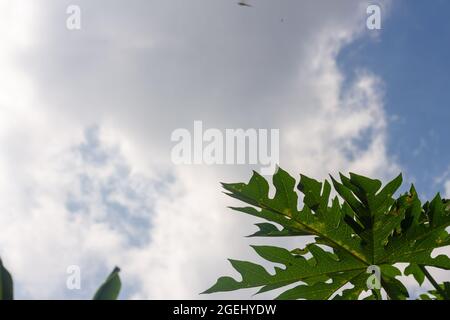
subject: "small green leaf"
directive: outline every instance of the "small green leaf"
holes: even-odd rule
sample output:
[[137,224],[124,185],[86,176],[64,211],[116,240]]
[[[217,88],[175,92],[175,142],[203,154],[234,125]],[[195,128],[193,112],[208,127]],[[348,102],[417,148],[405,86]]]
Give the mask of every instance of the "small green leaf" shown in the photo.
[[94,296],[93,300],[115,300],[118,298],[121,288],[121,281],[119,275],[120,270],[117,266],[100,287]]
[[4,267],[1,258],[0,260],[0,300],[13,300],[14,295],[13,294],[13,280],[11,275],[8,270]]

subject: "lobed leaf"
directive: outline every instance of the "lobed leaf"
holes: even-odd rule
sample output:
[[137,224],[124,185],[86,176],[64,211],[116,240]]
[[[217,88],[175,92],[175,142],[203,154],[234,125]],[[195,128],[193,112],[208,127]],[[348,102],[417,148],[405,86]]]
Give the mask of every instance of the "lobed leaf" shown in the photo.
[[[314,236],[314,243],[310,243],[305,249],[291,250],[268,246],[252,246],[258,255],[267,262],[284,266],[274,268],[274,273],[270,273],[261,265],[246,261],[230,260],[233,267],[241,276],[240,281],[230,277],[221,277],[206,293],[252,288],[259,288],[259,293],[281,288],[293,284],[297,285],[281,293],[276,299],[358,299],[367,289],[367,268],[373,265],[380,266],[380,280],[382,288],[390,299],[407,299],[409,295],[405,287],[397,277],[402,274],[394,265],[398,263],[408,263],[405,274],[412,274],[420,284],[425,280],[420,268],[427,266],[450,269],[450,258],[444,255],[436,257],[431,256],[433,250],[450,244],[450,238],[446,229],[450,224],[450,204],[438,195],[429,203],[422,205],[413,185],[408,193],[394,197],[402,182],[402,174],[383,186],[381,181],[350,173],[349,178],[340,173],[340,182],[331,177],[332,184],[342,201],[337,197],[330,199],[331,186],[328,181],[320,182],[301,174],[296,188],[303,194],[303,209],[298,209],[297,204],[299,197],[295,190],[296,180],[280,167],[273,177],[274,197],[269,197],[269,184],[264,177],[255,172],[248,183],[222,184],[228,195],[249,205],[245,207],[231,207],[231,209],[266,220],[257,224],[259,230],[250,237]],[[372,289],[372,294],[365,299],[382,299],[382,290]]]

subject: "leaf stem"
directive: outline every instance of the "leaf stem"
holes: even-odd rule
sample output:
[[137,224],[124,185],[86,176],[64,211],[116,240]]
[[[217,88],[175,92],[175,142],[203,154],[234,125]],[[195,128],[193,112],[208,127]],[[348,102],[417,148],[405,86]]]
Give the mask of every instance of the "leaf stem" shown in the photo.
[[442,296],[445,300],[449,300],[450,299],[447,295],[446,293],[436,281],[432,276],[426,269],[424,265],[418,265],[421,270],[424,274],[425,276],[433,286],[439,294],[443,295]]

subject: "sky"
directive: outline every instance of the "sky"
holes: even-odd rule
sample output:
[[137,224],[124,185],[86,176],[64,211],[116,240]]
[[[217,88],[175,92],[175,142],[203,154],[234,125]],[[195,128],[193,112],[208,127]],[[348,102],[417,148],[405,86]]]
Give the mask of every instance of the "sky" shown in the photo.
[[[120,266],[124,286],[120,298],[130,299],[248,298],[252,292],[246,291],[208,296],[197,295],[213,284],[219,276],[233,274],[226,258],[257,260],[248,245],[256,242],[243,237],[254,232],[254,219],[231,213],[226,207],[236,203],[222,194],[219,182],[248,181],[253,165],[175,165],[171,160],[171,133],[181,127],[192,131],[195,119],[209,128],[255,128],[280,130],[280,166],[296,177],[301,173],[320,179],[339,172],[356,172],[386,180],[403,171],[406,182],[414,182],[424,199],[432,197],[438,191],[450,198],[450,150],[448,146],[450,111],[447,107],[450,95],[449,80],[450,23],[445,15],[450,9],[449,1],[377,1],[382,8],[382,30],[367,30],[366,24],[368,0],[284,1],[254,0],[250,9],[228,0],[155,1],[46,0],[1,0],[0,13],[0,255],[15,277],[17,298],[87,299],[116,264]],[[66,289],[67,266],[81,266],[82,290]],[[75,4],[81,8],[81,30],[66,29],[67,7]],[[299,245],[292,240],[279,240],[282,246]],[[448,280],[448,273],[440,273],[435,276]]]
[[426,197],[432,197],[436,192],[445,190],[445,182],[449,177],[449,153],[446,140],[450,135],[450,129],[447,124],[450,117],[450,110],[448,106],[450,98],[450,82],[449,67],[450,45],[447,40],[450,35],[450,24],[444,15],[450,8],[448,1],[434,1],[432,6],[425,1],[418,0],[414,1],[401,1],[393,2],[390,17],[385,21],[383,33],[378,42],[361,38],[342,50],[338,59],[339,66],[348,72],[347,76],[352,77],[352,68],[367,67],[383,79],[385,90],[385,109],[392,123],[388,128],[389,136],[388,148],[391,154],[395,154],[404,171]]

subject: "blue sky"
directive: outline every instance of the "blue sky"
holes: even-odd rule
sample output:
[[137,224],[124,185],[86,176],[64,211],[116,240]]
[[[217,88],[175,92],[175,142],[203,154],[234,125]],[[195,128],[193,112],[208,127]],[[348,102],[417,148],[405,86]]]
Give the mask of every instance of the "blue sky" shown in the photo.
[[443,185],[435,180],[441,177],[445,180],[450,164],[450,150],[449,145],[450,127],[450,20],[447,16],[450,11],[450,2],[444,0],[430,1],[418,0],[406,1],[393,1],[389,18],[383,21],[382,30],[376,40],[369,36],[361,38],[342,50],[338,60],[339,64],[350,78],[354,69],[367,68],[382,78],[385,85],[385,109],[390,118],[390,123],[388,127],[389,139],[388,143],[389,153],[397,157],[400,164],[405,170],[405,178],[414,180],[418,189],[422,193],[429,197],[438,191],[443,191]]

